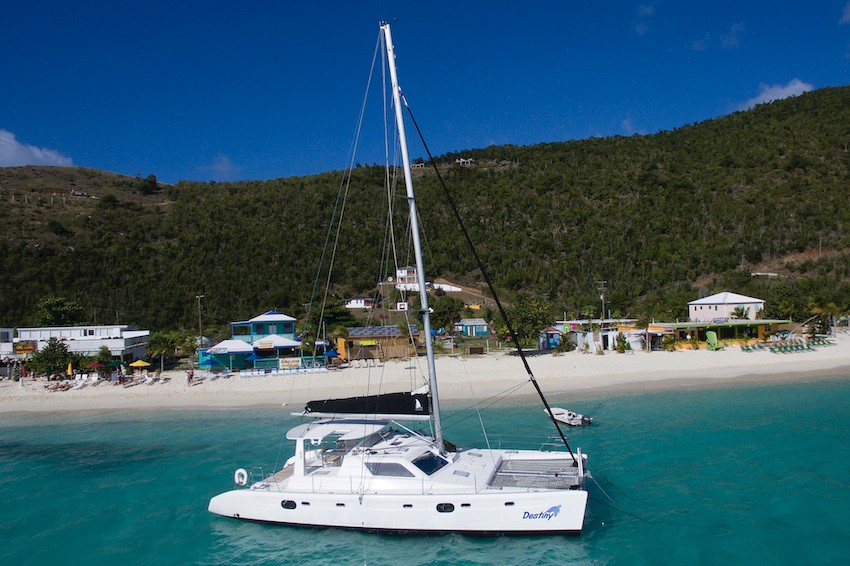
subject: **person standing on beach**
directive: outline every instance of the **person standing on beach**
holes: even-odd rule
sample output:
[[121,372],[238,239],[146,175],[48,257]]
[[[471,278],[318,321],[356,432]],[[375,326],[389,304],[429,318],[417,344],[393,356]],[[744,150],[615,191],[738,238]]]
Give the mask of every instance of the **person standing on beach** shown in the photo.
[[187,385],[192,387],[193,383],[194,369],[189,369],[187,372]]

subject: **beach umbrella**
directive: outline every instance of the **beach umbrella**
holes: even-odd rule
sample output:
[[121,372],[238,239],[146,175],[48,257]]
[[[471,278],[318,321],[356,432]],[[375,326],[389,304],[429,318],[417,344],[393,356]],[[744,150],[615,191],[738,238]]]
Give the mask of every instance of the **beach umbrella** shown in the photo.
[[322,354],[326,357],[338,357],[339,353],[335,350],[331,349]]
[[128,364],[132,367],[138,368],[147,367],[151,365],[150,363],[140,359]]
[[100,369],[106,366],[100,363],[95,361],[90,363],[85,366],[88,369]]
[[67,374],[69,377],[73,375],[73,370],[71,362],[69,362],[68,365],[67,370]]

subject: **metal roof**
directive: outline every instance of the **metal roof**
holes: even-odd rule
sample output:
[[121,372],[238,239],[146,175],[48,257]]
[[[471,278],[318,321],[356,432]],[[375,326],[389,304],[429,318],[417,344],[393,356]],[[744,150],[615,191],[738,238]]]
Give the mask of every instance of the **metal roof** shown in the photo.
[[276,321],[291,322],[297,320],[290,316],[274,311],[267,311],[267,312],[254,318],[250,319],[250,322],[272,322]]
[[284,348],[293,348],[301,346],[301,342],[284,337],[276,334],[272,334],[258,339],[253,342],[252,347],[259,349]]
[[[401,329],[396,325],[387,325],[383,326],[349,327],[348,329],[348,334],[349,338],[356,337],[395,336],[401,336]],[[415,334],[417,330],[416,326],[410,325],[409,330],[410,334]]]
[[702,298],[688,303],[690,305],[717,305],[757,303],[764,303],[765,300],[746,296],[726,291]]
[[697,328],[720,327],[747,326],[759,326],[777,324],[790,324],[792,320],[772,319],[758,319],[754,320],[748,319],[729,319],[722,321],[703,321],[689,322],[667,323],[653,323],[671,329],[686,329]]
[[228,354],[251,353],[253,352],[253,347],[250,343],[240,340],[229,339],[221,342],[208,349],[209,354]]

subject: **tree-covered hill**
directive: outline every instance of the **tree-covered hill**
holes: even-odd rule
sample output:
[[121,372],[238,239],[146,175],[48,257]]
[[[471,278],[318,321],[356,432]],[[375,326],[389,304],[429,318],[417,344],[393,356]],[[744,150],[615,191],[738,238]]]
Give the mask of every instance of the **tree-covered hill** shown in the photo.
[[[766,299],[769,316],[800,318],[821,308],[840,312],[850,307],[850,201],[848,197],[850,154],[850,87],[821,90],[668,132],[527,146],[498,146],[441,156],[440,167],[496,284],[506,295],[525,293],[546,298],[555,313],[599,312],[598,281],[606,280],[606,306],[617,313],[671,318],[686,316],[685,304],[703,292],[728,289]],[[211,324],[246,318],[273,307],[299,316],[311,292],[343,174],[338,172],[307,177],[233,183],[182,182],[165,188],[152,177],[135,179],[81,168],[18,167],[0,169],[0,326],[32,325],[36,302],[47,296],[63,296],[79,301],[90,322],[127,322],[157,329],[194,326],[197,322],[196,294],[204,294],[205,318]],[[353,170],[333,278],[334,290],[342,296],[368,290],[385,273],[377,262],[384,239],[387,204],[382,168],[362,167]],[[473,286],[480,280],[438,187],[432,170],[415,170],[431,274]],[[459,156],[475,158],[473,166],[454,165]],[[768,270],[778,277],[750,276]],[[408,263],[407,251],[402,248],[400,262]],[[405,226],[401,213],[395,226]]]

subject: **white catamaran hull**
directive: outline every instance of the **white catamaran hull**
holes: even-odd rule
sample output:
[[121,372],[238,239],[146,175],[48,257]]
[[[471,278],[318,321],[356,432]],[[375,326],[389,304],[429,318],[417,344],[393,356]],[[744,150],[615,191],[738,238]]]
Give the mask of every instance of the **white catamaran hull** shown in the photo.
[[588,492],[581,490],[564,490],[512,493],[501,490],[465,495],[340,494],[262,491],[242,489],[223,493],[210,500],[209,511],[221,515],[241,519],[296,526],[348,528],[397,533],[437,533],[452,532],[474,535],[529,534],[555,534],[578,535],[582,530]]

